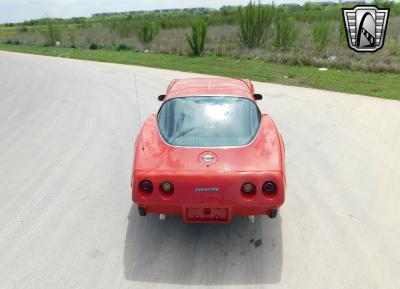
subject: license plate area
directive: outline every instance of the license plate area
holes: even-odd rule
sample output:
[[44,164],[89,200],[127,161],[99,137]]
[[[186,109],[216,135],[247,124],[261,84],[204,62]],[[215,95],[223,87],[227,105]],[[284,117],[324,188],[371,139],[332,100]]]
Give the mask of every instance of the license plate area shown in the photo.
[[187,208],[186,211],[186,217],[188,221],[195,222],[224,222],[228,221],[229,213],[229,212],[228,208]]

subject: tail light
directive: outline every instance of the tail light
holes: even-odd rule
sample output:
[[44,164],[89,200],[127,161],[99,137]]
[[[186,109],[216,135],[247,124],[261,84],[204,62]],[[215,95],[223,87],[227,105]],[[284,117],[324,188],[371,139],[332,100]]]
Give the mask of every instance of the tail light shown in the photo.
[[249,196],[254,195],[256,193],[256,189],[255,185],[249,182],[242,184],[241,190],[244,195]]
[[168,181],[164,181],[166,182],[161,183],[160,187],[160,191],[163,193],[168,194],[172,194],[174,192],[174,188],[172,183]]
[[139,187],[142,192],[149,194],[153,192],[153,185],[151,181],[147,180],[144,180],[140,182]]
[[277,191],[277,186],[274,182],[270,181],[266,181],[263,185],[262,190],[263,188],[263,192],[267,195],[272,195],[276,193]]

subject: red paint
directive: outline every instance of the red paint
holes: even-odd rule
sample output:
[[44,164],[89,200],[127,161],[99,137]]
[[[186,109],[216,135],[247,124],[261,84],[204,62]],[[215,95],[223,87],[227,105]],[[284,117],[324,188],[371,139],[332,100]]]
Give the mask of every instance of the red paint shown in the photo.
[[[284,149],[283,141],[272,120],[268,115],[263,114],[259,131],[252,143],[244,147],[210,148],[174,147],[165,143],[159,134],[156,115],[152,115],[146,120],[135,144],[135,158],[132,177],[132,199],[139,206],[145,208],[147,213],[177,214],[183,216],[184,221],[188,222],[217,223],[225,223],[230,222],[233,216],[268,215],[271,209],[278,208],[284,203],[286,182],[285,178]],[[253,101],[254,88],[250,81],[222,78],[174,80],[168,88],[165,101],[172,98],[188,96],[229,95],[249,98]],[[277,192],[271,196],[265,195],[261,189],[265,181],[274,181],[278,188]],[[243,195],[241,188],[245,182],[252,182],[256,187],[256,192],[254,196]],[[153,184],[153,190],[152,194],[142,193],[139,189],[139,183],[144,180],[150,180]],[[165,180],[173,183],[174,193],[170,195],[165,194],[160,191],[160,186]],[[196,188],[205,188],[209,191],[196,191]]]

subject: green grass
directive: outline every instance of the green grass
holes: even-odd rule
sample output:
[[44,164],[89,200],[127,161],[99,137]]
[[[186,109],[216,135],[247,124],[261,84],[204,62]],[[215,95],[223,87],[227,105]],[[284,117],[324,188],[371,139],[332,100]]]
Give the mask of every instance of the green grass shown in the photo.
[[123,51],[119,52],[110,50],[93,50],[17,45],[0,44],[0,50],[70,58],[115,63],[128,64],[198,73],[222,76],[248,78],[257,81],[276,83],[298,86],[316,88],[340,92],[360,94],[389,99],[400,99],[400,74],[392,73],[375,73],[356,71],[332,69],[322,72],[315,67],[305,66],[281,65],[264,61],[259,59],[236,59],[229,57],[208,56],[200,57],[195,57],[160,54],[149,54]]

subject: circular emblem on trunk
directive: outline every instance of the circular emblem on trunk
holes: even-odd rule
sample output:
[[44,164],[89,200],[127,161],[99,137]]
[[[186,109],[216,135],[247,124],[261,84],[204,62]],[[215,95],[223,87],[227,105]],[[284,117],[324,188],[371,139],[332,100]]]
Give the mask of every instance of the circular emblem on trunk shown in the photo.
[[217,157],[215,153],[211,152],[202,152],[199,156],[199,160],[205,164],[207,165],[211,165],[215,163],[217,161]]
[[202,158],[205,162],[212,162],[214,160],[214,156],[213,156],[210,154],[205,154],[207,155],[203,155]]

